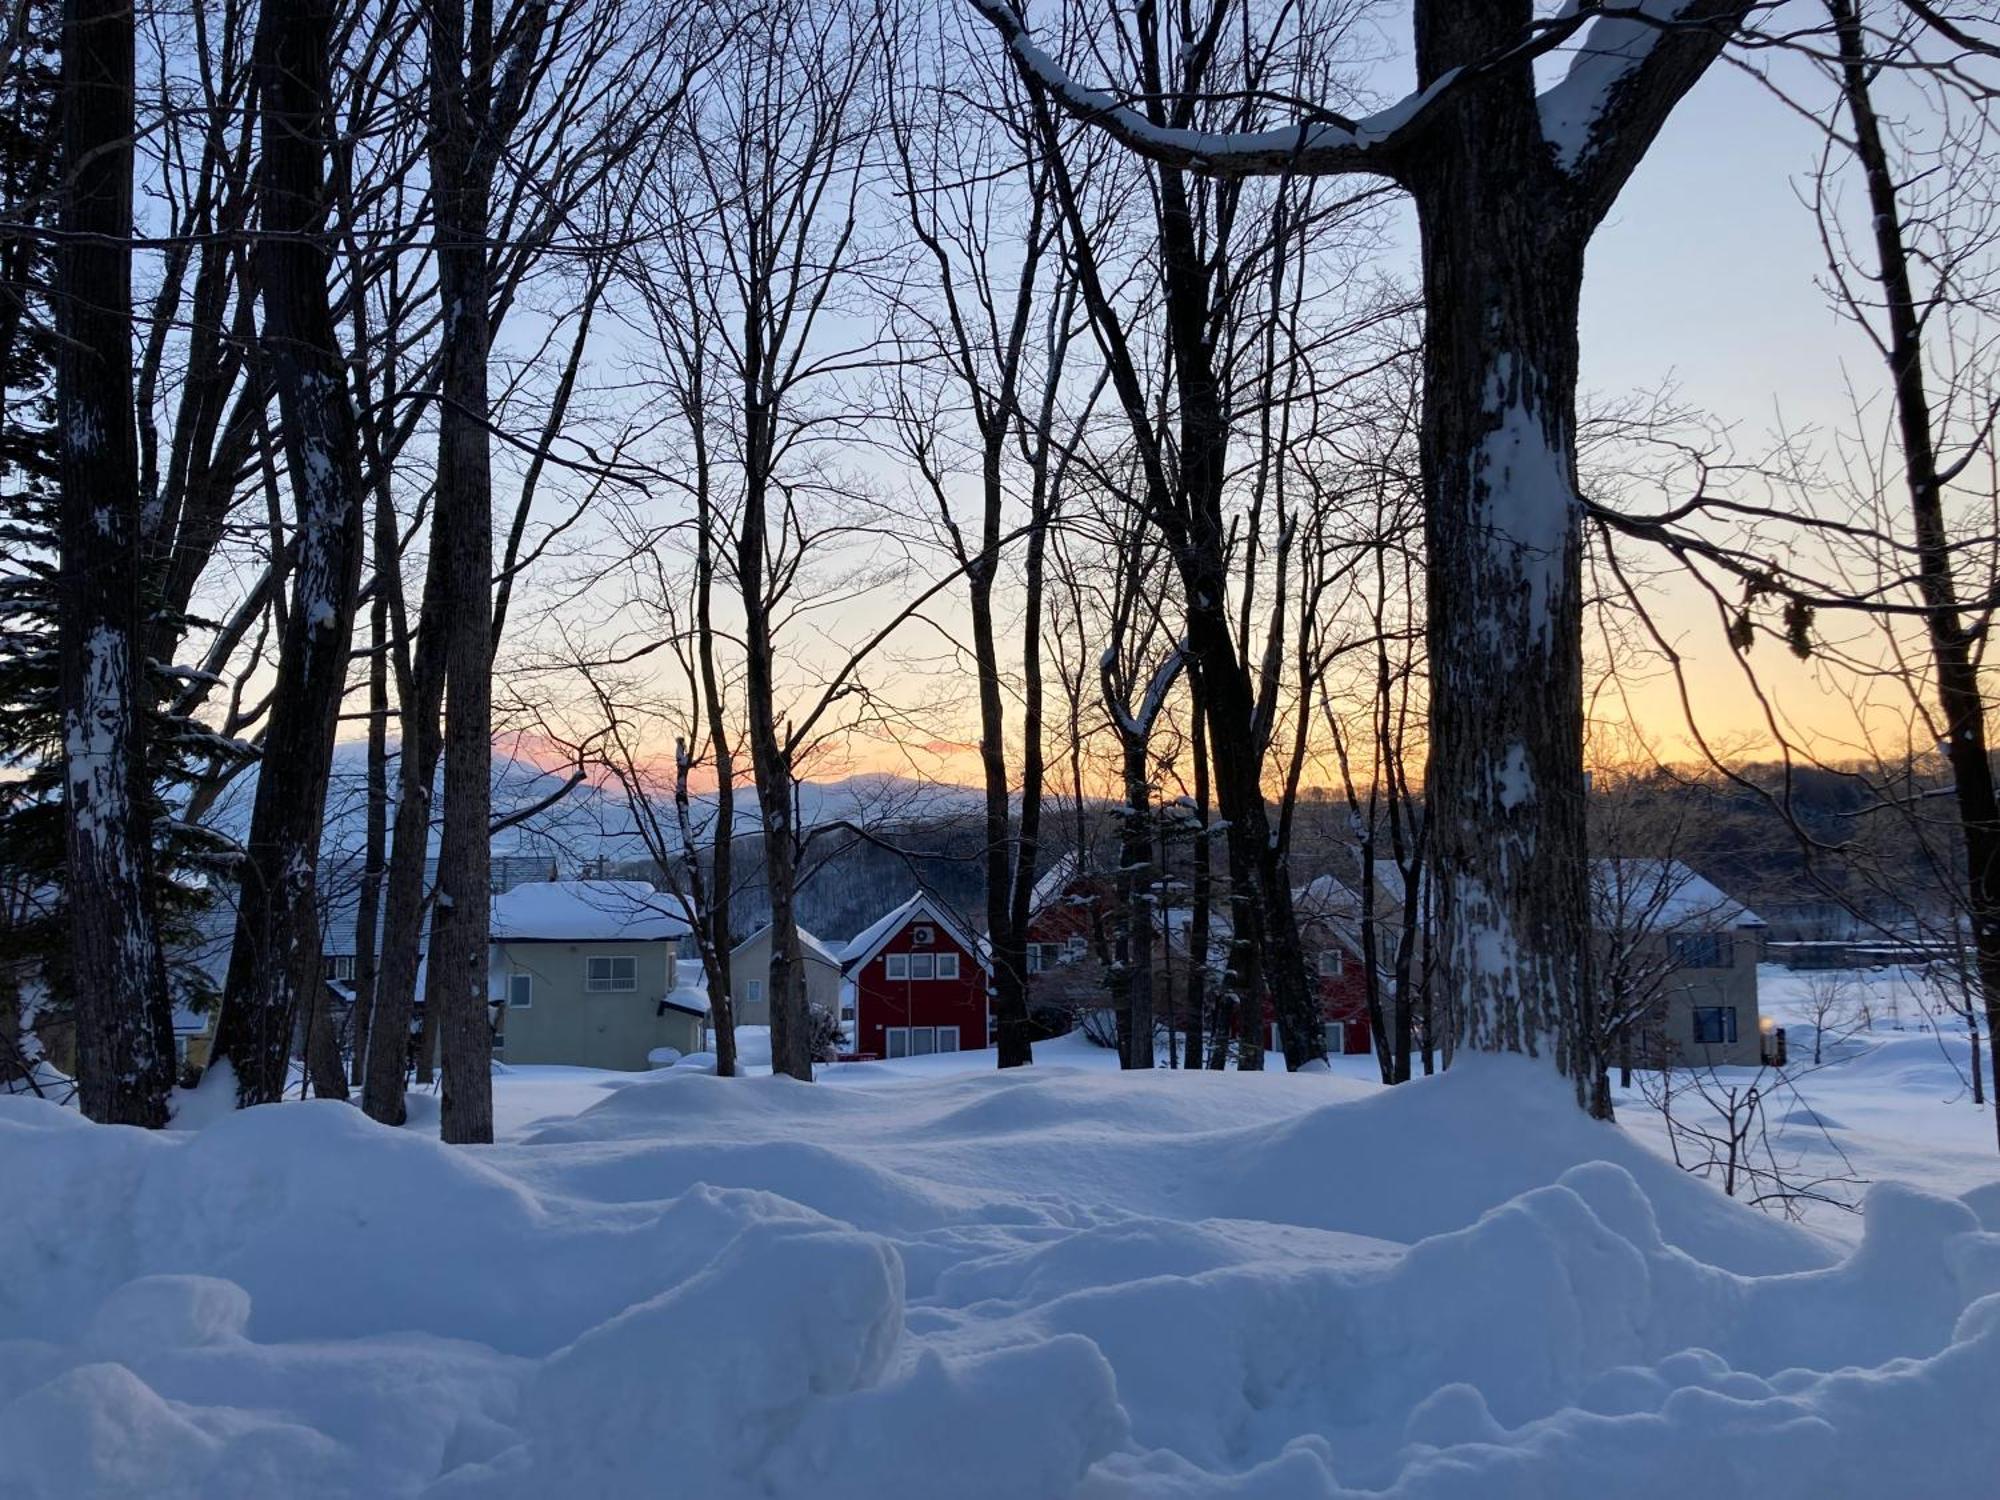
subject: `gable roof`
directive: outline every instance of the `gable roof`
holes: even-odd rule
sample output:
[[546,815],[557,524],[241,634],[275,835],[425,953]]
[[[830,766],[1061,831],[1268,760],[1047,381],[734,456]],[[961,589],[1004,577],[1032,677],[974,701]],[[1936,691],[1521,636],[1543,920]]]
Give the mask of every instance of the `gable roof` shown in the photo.
[[1655,930],[1709,932],[1740,929],[1762,929],[1767,925],[1762,918],[1679,860],[1656,858],[1601,858],[1592,861],[1591,894],[1597,922],[1606,928],[1625,922],[1643,922]]
[[941,927],[983,968],[990,970],[990,963],[983,945],[926,893],[919,891],[884,915],[849,942],[841,952],[840,961],[844,969],[851,970],[861,967],[883,947],[896,932],[912,921],[924,920]]
[[676,940],[690,930],[677,900],[641,881],[578,880],[524,883],[492,898],[490,928],[493,941],[649,941]]
[[[841,967],[842,959],[836,950],[803,927],[796,927],[796,933],[803,956],[817,959],[836,968]],[[731,949],[732,955],[741,951],[751,943],[764,936],[773,925],[767,920]]]

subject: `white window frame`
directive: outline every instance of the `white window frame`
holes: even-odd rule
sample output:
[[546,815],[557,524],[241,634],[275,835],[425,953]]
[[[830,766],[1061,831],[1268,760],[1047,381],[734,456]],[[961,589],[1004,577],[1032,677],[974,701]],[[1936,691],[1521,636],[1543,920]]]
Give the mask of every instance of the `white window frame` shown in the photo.
[[1073,962],[1086,956],[1088,951],[1088,941],[1082,934],[1074,934],[1065,939],[1064,950],[1066,960]]
[[1043,973],[1042,944],[1038,942],[1028,942],[1025,949],[1025,972],[1029,975]]
[[[960,1050],[960,1028],[956,1026],[940,1026],[935,1028],[935,1049],[935,1053],[956,1052]],[[945,1039],[948,1034],[950,1039],[949,1046],[945,1045]]]
[[764,998],[764,981],[759,979],[752,979],[747,981],[747,1002],[753,1004],[761,1003]]
[[521,1009],[532,1008],[533,1000],[533,988],[532,977],[529,973],[513,972],[508,975],[507,1003],[508,1009]]
[[331,954],[327,956],[327,972],[326,977],[337,982],[353,982],[356,971],[356,954]]
[[[591,993],[635,993],[638,988],[638,955],[624,954],[586,955],[585,991]],[[632,966],[629,980],[620,982],[617,966],[621,963]],[[608,966],[605,977],[601,980],[596,977],[595,970],[600,963]]]
[[[884,1028],[884,1058],[893,1059],[909,1056],[909,1028],[905,1027]],[[902,1050],[896,1050],[900,1041]]]
[[952,952],[941,952],[936,955],[936,977],[940,980],[957,980],[960,976],[959,954]]
[[1344,971],[1344,956],[1342,950],[1336,947],[1320,950],[1317,961],[1317,971],[1320,977],[1329,978],[1340,978]]
[[884,959],[886,978],[892,980],[905,980],[909,979],[908,968],[908,954],[887,954]]
[[930,981],[937,977],[937,954],[930,952],[908,954],[908,977],[913,981]]

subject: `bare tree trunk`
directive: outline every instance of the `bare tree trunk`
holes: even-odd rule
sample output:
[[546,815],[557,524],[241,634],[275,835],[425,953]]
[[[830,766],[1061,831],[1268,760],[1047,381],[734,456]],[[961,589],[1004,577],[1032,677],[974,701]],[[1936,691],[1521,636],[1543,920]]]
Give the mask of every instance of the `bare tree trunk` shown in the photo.
[[[1426,794],[1434,815],[1439,938],[1435,960],[1461,1041],[1478,1049],[1548,1055],[1587,1108],[1602,1070],[1590,983],[1582,780],[1580,507],[1575,488],[1576,326],[1587,225],[1546,184],[1552,171],[1530,88],[1472,91],[1440,133],[1443,143],[1417,187],[1426,293],[1422,452],[1426,500],[1432,741]],[[1512,23],[1467,18],[1448,39],[1441,58],[1478,54]]]
[[320,237],[325,215],[322,130],[326,116],[333,10],[319,0],[302,0],[261,13],[254,43],[262,142],[263,239],[255,253],[266,317],[264,358],[276,391],[296,510],[291,598],[263,750],[239,899],[238,921],[214,1051],[235,1069],[239,1105],[267,1104],[284,1096],[293,1028],[303,1019],[307,1068],[316,1094],[346,1099],[348,1087],[332,1031],[322,969],[316,878],[334,739],[345,685],[364,542],[364,515],[356,418],[330,306],[331,260]]
[[[1979,643],[1965,625],[1952,569],[1952,540],[1946,522],[1924,357],[1924,328],[1913,293],[1902,211],[1881,126],[1872,99],[1865,33],[1854,0],[1826,0],[1837,29],[1845,101],[1854,127],[1853,148],[1866,176],[1887,330],[1883,348],[1895,389],[1896,414],[1915,535],[1919,583],[1936,674],[1936,686],[1964,847],[1966,890],[1973,931],[1976,970],[1990,1037],[2000,1032],[2000,802],[1987,741],[1987,709],[1979,679]],[[2000,1110],[1995,1111],[1996,1132],[2000,1132]]]
[[448,552],[447,616],[424,624],[446,632],[443,810],[426,1009],[436,1028],[443,1068],[441,1138],[450,1143],[486,1143],[492,1140],[491,1030],[486,1011],[490,899],[492,591],[493,565],[489,387],[491,295],[487,243],[494,166],[511,102],[502,97],[488,8],[475,4],[469,34],[464,0],[431,0],[427,6],[433,131],[430,156],[439,228],[439,295],[443,309],[435,547]]
[[387,850],[388,794],[387,724],[388,716],[388,599],[382,570],[397,565],[393,556],[384,558],[378,545],[376,560],[377,586],[371,605],[364,862],[359,891],[355,930],[356,940],[351,1081],[358,1088],[364,1082],[379,970],[378,935]]
[[1152,990],[1153,908],[1154,904],[1148,740],[1130,732],[1121,735],[1125,804],[1121,811],[1119,890],[1124,912],[1124,955],[1118,968],[1122,1050],[1121,1061],[1126,1068],[1150,1071],[1154,1066],[1155,1021]]
[[397,795],[384,898],[382,961],[377,977],[363,1100],[365,1113],[384,1124],[401,1125],[406,1117],[404,1094],[410,1066],[411,1028],[426,906],[425,875],[434,780],[441,746],[439,713],[444,687],[445,554],[433,546],[422,601],[424,623],[416,641],[407,689],[399,698],[400,736]]
[[1187,998],[1189,1014],[1186,1054],[1189,1068],[1207,1067],[1218,1070],[1225,1066],[1230,1029],[1227,1017],[1219,1013],[1210,1034],[1211,1055],[1204,1059],[1213,878],[1212,836],[1210,826],[1210,784],[1202,678],[1198,668],[1189,670],[1190,716],[1189,732],[1193,770],[1196,825],[1191,860]]
[[56,252],[57,385],[61,473],[61,550],[58,588],[70,964],[76,1009],[80,1106],[91,1120],[156,1127],[166,1123],[173,1077],[172,1016],[155,908],[144,681],[145,586],[132,379],[131,255],[134,116],[134,11],[119,0],[64,0],[63,22],[61,243]]

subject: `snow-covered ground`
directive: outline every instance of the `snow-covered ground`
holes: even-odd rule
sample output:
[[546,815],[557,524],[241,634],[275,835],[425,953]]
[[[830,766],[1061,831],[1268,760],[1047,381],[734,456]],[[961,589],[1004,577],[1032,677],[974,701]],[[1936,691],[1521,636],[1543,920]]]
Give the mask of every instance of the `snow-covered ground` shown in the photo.
[[[521,1067],[497,1075],[501,1144],[463,1151],[329,1103],[288,1104],[159,1134],[92,1126],[39,1100],[0,1099],[0,1493],[10,1496],[689,1497],[1312,1500],[1384,1492],[1403,1497],[1826,1497],[1989,1493],[2000,1447],[1982,1408],[2000,1379],[2000,1214],[1991,1117],[1958,1097],[1937,1036],[1879,1022],[1782,1105],[1808,1152],[1839,1140],[1853,1174],[1874,1179],[1863,1216],[1827,1210],[1802,1227],[1740,1205],[1671,1164],[1635,1096],[1617,1128],[1585,1121],[1537,1064],[1488,1058],[1396,1091],[1376,1087],[1362,1058],[1321,1074],[1123,1074],[1081,1040],[1043,1046],[1036,1069],[998,1075],[981,1052],[832,1069],[820,1083]],[[1792,975],[1766,981],[1800,1046]]]

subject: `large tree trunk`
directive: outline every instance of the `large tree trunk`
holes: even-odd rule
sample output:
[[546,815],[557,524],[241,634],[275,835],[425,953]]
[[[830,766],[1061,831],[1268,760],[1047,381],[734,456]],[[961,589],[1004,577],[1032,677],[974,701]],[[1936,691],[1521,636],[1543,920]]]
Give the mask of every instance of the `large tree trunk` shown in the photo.
[[[1574,1085],[1579,1103],[1609,1113],[1588,971],[1587,871],[1582,788],[1580,506],[1575,484],[1576,332],[1584,246],[1590,225],[1559,188],[1525,68],[1515,80],[1468,92],[1438,134],[1415,194],[1421,225],[1426,314],[1422,464],[1426,499],[1431,729],[1427,801],[1433,811],[1438,930],[1436,958],[1458,1040],[1477,1049],[1547,1056]],[[1434,69],[1482,52],[1513,21],[1472,16],[1440,41]]]
[[[429,15],[434,129],[431,158],[439,225],[439,293],[443,309],[437,488],[438,527],[432,545],[447,550],[448,592],[443,808],[427,1003],[439,1040],[443,1077],[441,1137],[449,1143],[484,1143],[492,1140],[491,1031],[487,1016],[491,820],[492,496],[489,424],[490,293],[487,254],[492,172],[489,109],[494,70],[490,37],[467,34],[462,0],[431,0]],[[474,52],[467,80],[468,41]]]
[[296,513],[291,599],[265,738],[239,898],[238,920],[214,1051],[235,1069],[239,1105],[273,1102],[284,1095],[293,1027],[303,1018],[308,1071],[316,1094],[345,1099],[347,1091],[323,980],[315,878],[334,739],[345,685],[364,541],[364,515],[356,418],[329,303],[331,260],[319,237],[324,220],[321,131],[326,105],[333,10],[321,0],[300,0],[262,12],[253,49],[260,108],[263,238],[255,258],[265,309],[265,359],[277,396]]
[[1952,569],[1953,545],[1946,521],[1924,358],[1924,328],[1914,295],[1897,186],[1870,89],[1870,66],[1862,22],[1852,0],[1827,0],[1838,34],[1845,100],[1854,128],[1854,149],[1866,176],[1888,336],[1884,351],[1894,385],[1898,429],[1915,537],[1919,580],[1935,671],[1937,696],[1964,847],[1966,891],[1974,941],[1975,965],[1990,1036],[2000,1036],[2000,803],[1987,740],[1986,707],[1979,677],[1979,640],[1965,625]]
[[152,1126],[164,1125],[173,1078],[172,1015],[155,909],[144,683],[145,586],[132,381],[131,253],[134,117],[134,11],[119,0],[66,0],[63,15],[63,180],[55,305],[60,344],[57,385],[62,490],[58,620],[64,759],[67,915],[77,1028],[79,1101],[84,1114],[96,1121]]

